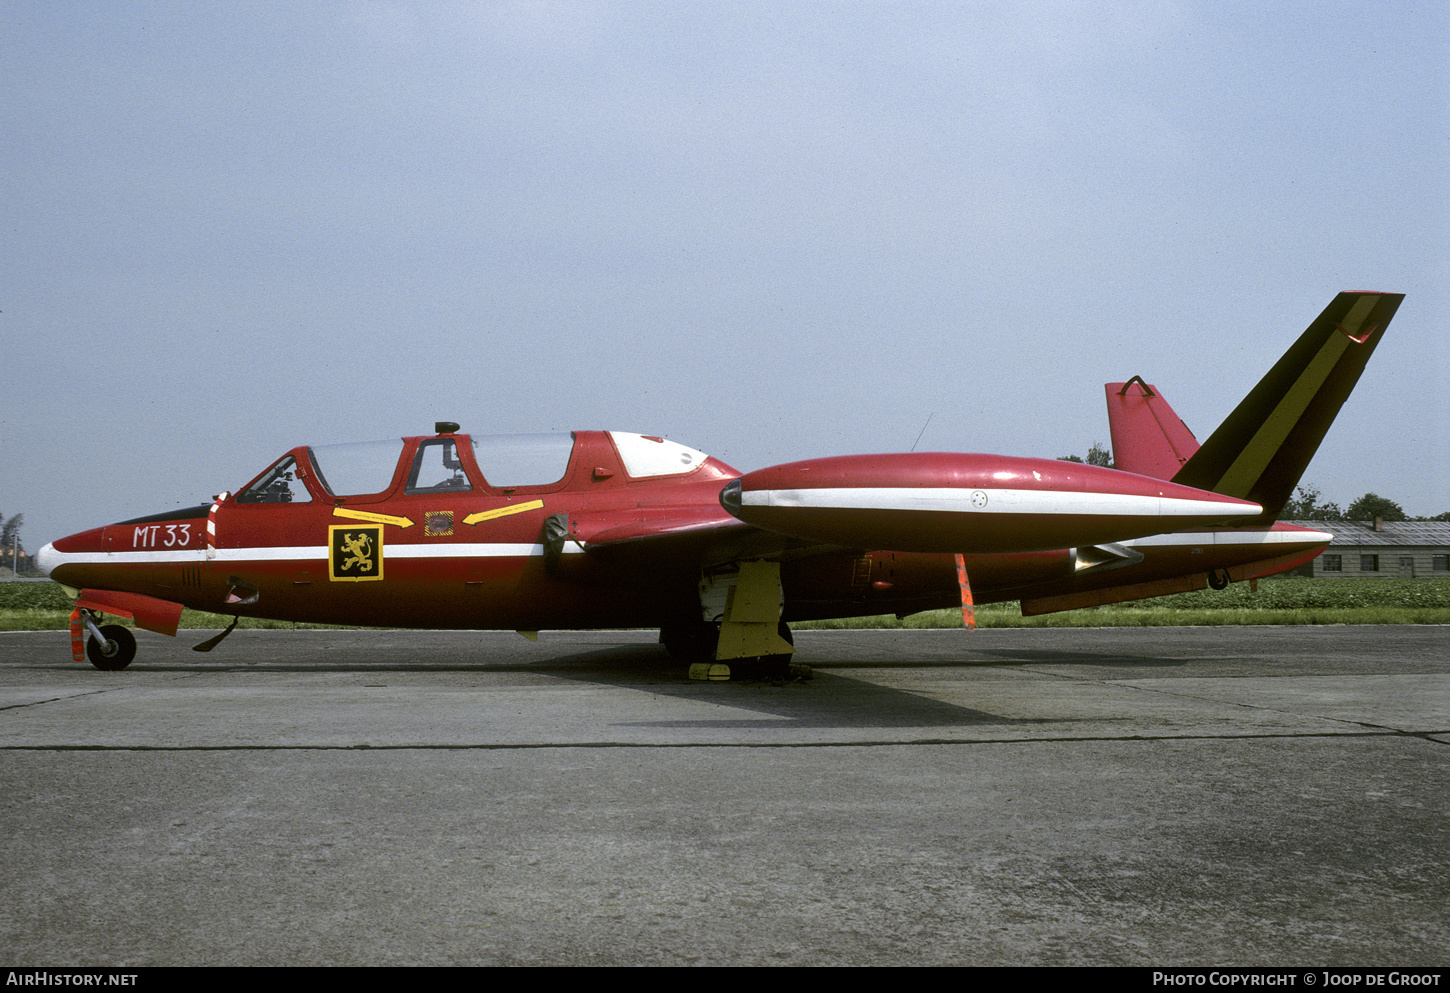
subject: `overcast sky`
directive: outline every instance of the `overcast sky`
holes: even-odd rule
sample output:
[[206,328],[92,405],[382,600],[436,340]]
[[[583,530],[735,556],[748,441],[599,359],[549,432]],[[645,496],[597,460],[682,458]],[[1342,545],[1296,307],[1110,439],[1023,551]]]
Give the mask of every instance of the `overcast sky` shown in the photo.
[[0,2],[0,337],[6,374],[0,382],[0,513],[25,513],[28,548],[90,526],[196,503],[246,482],[290,446],[426,433],[442,418],[476,434],[602,428],[666,435],[745,470],[825,454],[908,450],[930,416],[918,449],[1058,456],[1109,440],[1101,384],[1143,374],[1203,440],[1339,290],[1407,292],[1395,324],[1304,478],[1342,505],[1371,489],[1422,515],[1450,510],[1450,293],[1450,6],[1442,3],[604,3],[44,3]]

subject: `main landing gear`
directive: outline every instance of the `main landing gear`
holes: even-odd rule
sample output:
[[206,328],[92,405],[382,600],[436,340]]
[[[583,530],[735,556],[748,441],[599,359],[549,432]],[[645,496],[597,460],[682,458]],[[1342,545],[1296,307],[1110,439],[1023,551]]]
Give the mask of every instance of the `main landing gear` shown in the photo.
[[794,650],[792,634],[782,617],[785,603],[778,561],[754,560],[728,564],[702,573],[698,589],[701,614],[662,627],[660,639],[672,656],[690,662],[690,679],[720,681],[733,678],[762,679],[778,682],[810,678],[809,667],[790,664]]
[[[690,679],[714,681],[741,680],[756,680],[778,682],[807,680],[811,678],[810,666],[794,663],[792,654],[778,654],[731,658],[727,660],[717,660],[720,624],[707,621],[661,627],[660,641],[672,657],[690,664]],[[779,621],[777,635],[788,644],[793,645],[793,637],[786,622]]]

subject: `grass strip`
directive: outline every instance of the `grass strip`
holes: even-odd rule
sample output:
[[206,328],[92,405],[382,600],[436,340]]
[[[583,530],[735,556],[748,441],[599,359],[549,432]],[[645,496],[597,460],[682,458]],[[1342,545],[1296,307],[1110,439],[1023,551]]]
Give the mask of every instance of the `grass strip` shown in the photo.
[[[1108,626],[1366,624],[1450,624],[1450,579],[1352,579],[1318,580],[1305,577],[1281,577],[1262,581],[1257,592],[1237,583],[1222,591],[1210,590],[1023,618],[1016,601],[976,607],[978,627],[1104,627]],[[0,631],[67,629],[72,602],[57,584],[48,582],[0,582]],[[959,608],[927,611],[899,619],[891,615],[799,622],[792,625],[795,630],[886,628],[956,628],[962,623]],[[231,616],[186,609],[179,624],[183,629],[221,629],[231,622]],[[243,618],[238,627],[272,629],[317,629],[337,626]]]

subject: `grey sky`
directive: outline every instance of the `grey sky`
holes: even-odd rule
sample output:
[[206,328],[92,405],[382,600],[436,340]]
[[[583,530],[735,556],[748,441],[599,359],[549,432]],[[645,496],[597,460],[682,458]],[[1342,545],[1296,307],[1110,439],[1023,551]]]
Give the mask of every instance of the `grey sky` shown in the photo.
[[1409,294],[1385,342],[1305,478],[1343,505],[1370,488],[1423,515],[1450,509],[1450,393],[1445,386],[1450,234],[1450,9],[1441,4],[727,3],[131,4],[0,3],[0,326],[7,374],[0,388],[0,513],[25,513],[27,546],[128,516],[193,504],[240,485],[292,445],[425,433],[441,418],[477,433],[604,427],[665,435],[747,469],[819,455],[908,449],[931,414],[920,449],[1058,456],[1108,438],[1101,383],[1142,373],[1203,439],[1338,290],[1384,290]]

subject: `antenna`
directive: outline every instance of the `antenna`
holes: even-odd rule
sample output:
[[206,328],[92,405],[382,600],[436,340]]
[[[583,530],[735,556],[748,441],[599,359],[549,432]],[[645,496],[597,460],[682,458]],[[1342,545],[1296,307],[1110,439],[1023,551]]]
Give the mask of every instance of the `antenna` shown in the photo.
[[935,416],[933,411],[928,417],[917,437],[910,451],[914,452],[916,447],[930,422],[930,420]]

